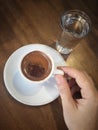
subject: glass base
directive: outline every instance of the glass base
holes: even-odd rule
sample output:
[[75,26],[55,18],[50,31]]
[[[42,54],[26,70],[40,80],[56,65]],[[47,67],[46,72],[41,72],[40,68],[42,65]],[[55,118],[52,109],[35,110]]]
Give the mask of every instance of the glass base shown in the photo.
[[70,54],[72,51],[72,49],[69,49],[64,47],[60,45],[58,41],[56,41],[56,48],[59,53],[64,54]]

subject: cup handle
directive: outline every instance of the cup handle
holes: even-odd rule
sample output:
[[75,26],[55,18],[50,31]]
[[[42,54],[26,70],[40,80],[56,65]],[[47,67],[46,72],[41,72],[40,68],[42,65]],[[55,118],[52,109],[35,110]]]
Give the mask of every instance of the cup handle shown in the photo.
[[54,74],[55,76],[55,74],[64,75],[64,72],[63,71],[59,69],[55,69]]

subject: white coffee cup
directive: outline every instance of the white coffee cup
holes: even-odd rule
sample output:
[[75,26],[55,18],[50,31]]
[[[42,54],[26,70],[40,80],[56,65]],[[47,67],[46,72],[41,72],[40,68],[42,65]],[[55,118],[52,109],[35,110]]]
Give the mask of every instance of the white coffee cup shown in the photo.
[[[37,84],[46,82],[49,78],[56,74],[64,75],[64,72],[61,70],[57,69],[57,67],[54,62],[53,58],[48,54],[47,54],[43,51],[36,50],[29,52],[24,55],[21,59],[20,63],[19,64],[19,72],[23,80],[25,80],[25,82]],[[49,69],[49,73],[46,75],[44,74],[46,74],[48,69]],[[45,66],[49,66],[48,67],[45,68]],[[44,73],[41,75],[42,71]],[[41,69],[42,69],[44,70],[41,71]],[[43,63],[44,61],[45,63],[45,64]],[[40,70],[41,72],[39,72]],[[41,77],[42,75],[42,79]],[[48,64],[49,62],[49,65]],[[40,77],[37,77],[38,76]]]

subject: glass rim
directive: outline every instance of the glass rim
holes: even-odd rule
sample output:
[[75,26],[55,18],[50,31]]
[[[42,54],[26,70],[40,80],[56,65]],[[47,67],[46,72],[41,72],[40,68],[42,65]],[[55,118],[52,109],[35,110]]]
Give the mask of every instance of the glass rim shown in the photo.
[[89,25],[90,30],[89,31],[91,30],[91,26],[92,24],[91,19],[88,15],[88,14],[81,10],[75,9],[71,9],[73,10],[68,10],[64,12],[61,16],[60,24],[63,30],[66,30],[64,29],[63,20],[65,15],[68,14],[72,13],[77,14],[81,15],[80,16],[86,20],[87,20],[87,21]]

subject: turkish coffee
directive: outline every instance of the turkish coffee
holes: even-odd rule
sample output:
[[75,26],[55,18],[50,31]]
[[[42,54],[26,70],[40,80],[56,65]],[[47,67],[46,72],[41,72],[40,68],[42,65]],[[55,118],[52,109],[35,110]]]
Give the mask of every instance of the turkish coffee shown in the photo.
[[48,56],[44,53],[40,51],[33,51],[29,53],[28,53],[23,59],[21,63],[21,68],[22,72],[26,78],[28,78],[30,80],[35,81],[39,81],[45,79],[50,73],[52,69],[52,64],[50,59],[49,56]]

